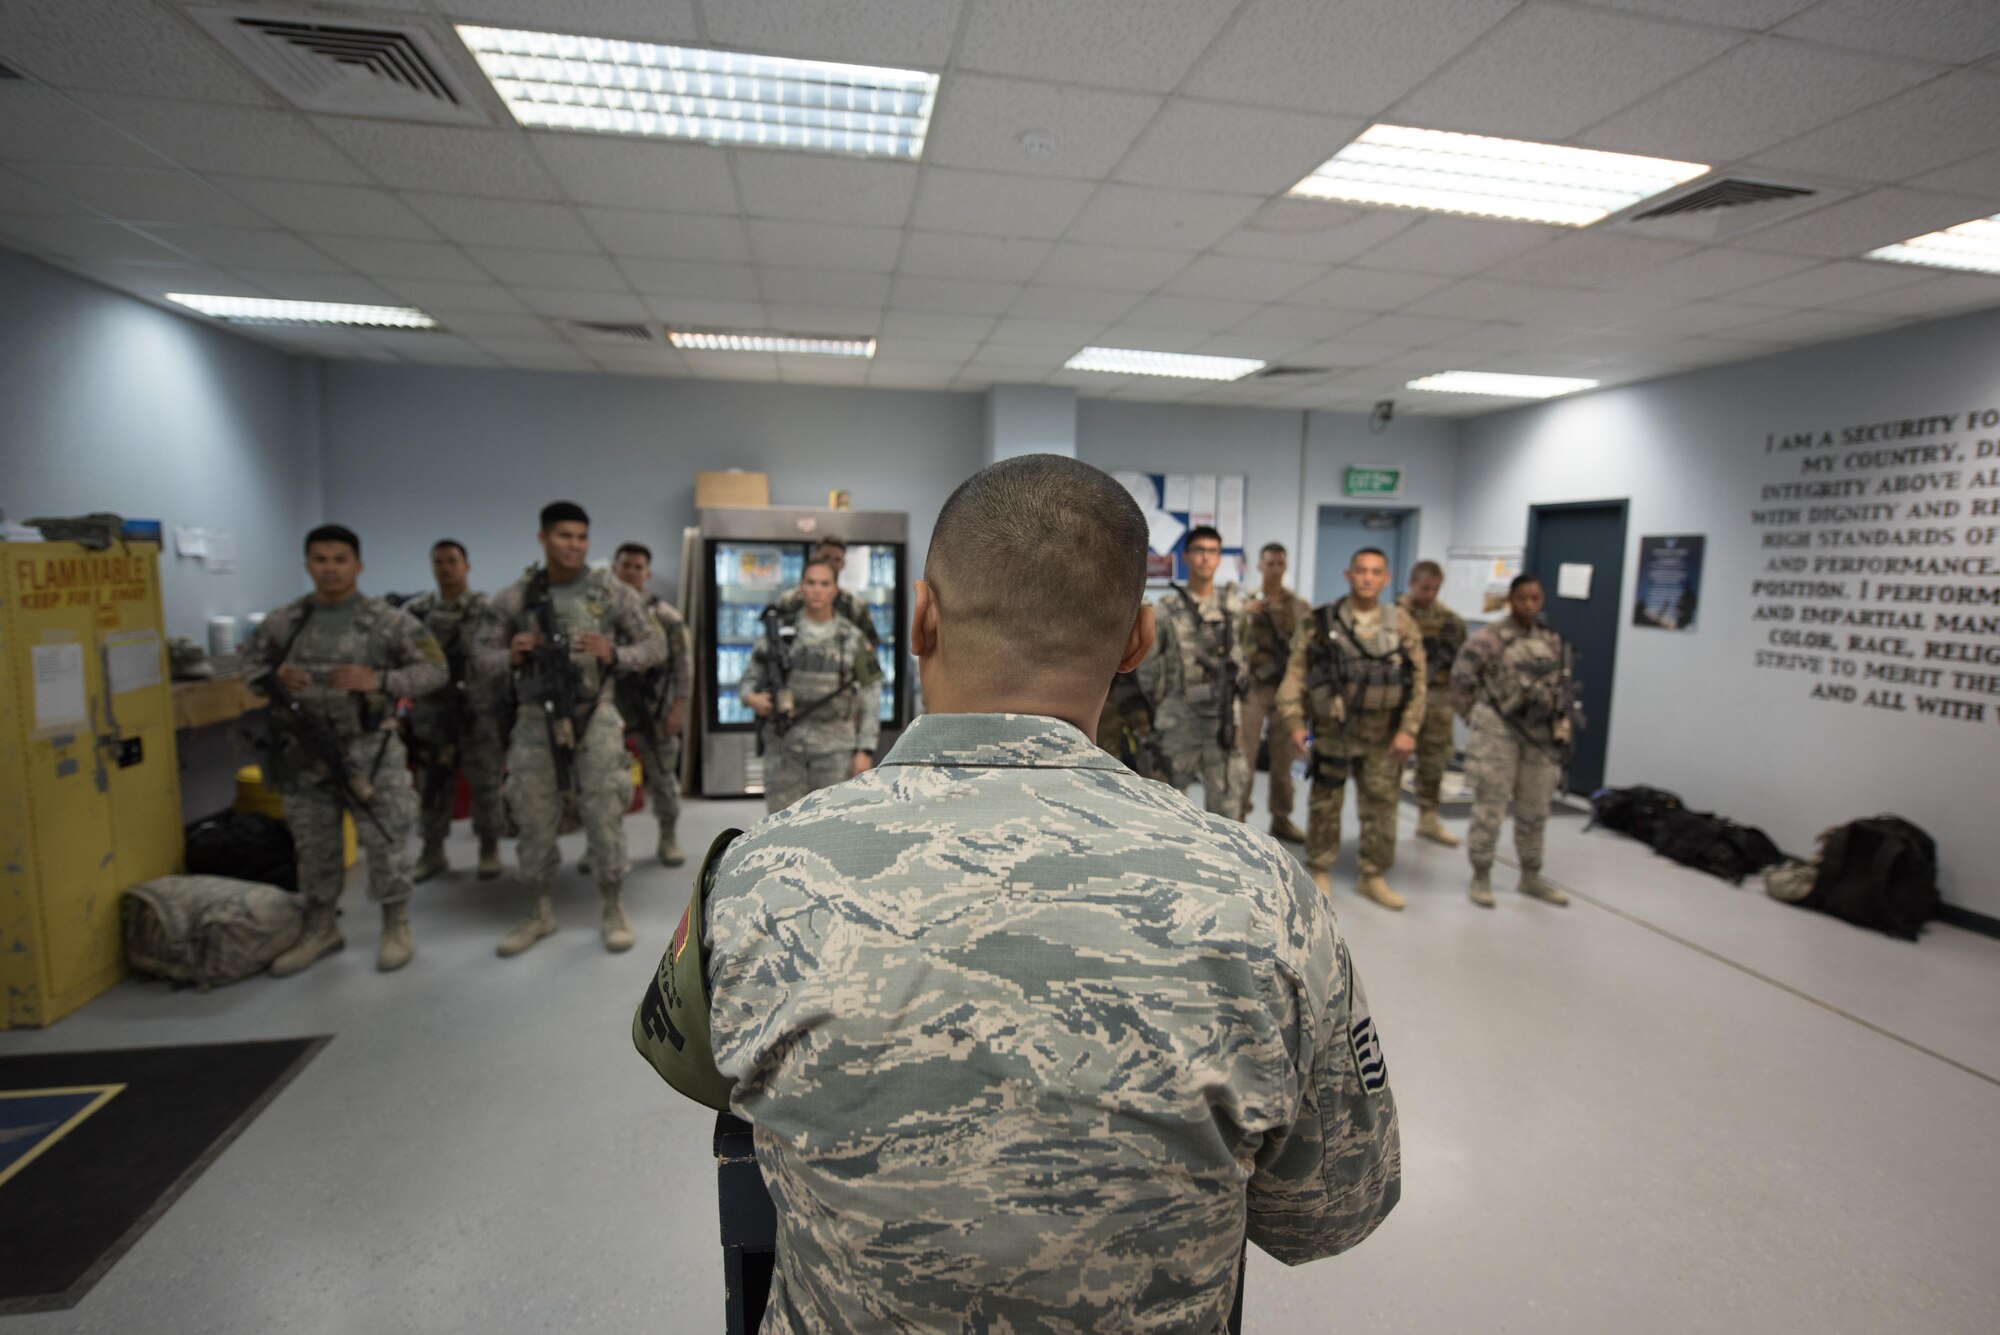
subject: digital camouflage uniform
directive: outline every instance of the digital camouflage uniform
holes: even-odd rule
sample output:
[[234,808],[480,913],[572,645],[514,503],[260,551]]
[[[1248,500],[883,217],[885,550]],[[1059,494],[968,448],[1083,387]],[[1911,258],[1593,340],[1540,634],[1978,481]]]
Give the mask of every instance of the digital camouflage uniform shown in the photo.
[[443,841],[449,831],[455,799],[455,773],[462,770],[472,791],[472,827],[482,843],[498,839],[507,832],[502,790],[505,760],[495,679],[473,672],[472,657],[475,635],[489,603],[486,594],[470,591],[449,602],[433,591],[414,598],[403,609],[426,625],[442,649],[450,672],[446,687],[414,702],[409,720],[422,804],[422,837],[426,845]]
[[[274,672],[284,662],[312,673],[313,684],[291,693],[307,713],[340,738],[349,775],[359,776],[373,793],[364,802],[321,762],[273,709],[272,726],[276,752],[265,757],[266,774],[282,795],[285,822],[295,843],[299,891],[306,903],[308,922],[301,944],[318,941],[331,950],[341,942],[332,919],[345,879],[342,813],[351,810],[358,840],[367,855],[369,898],[396,910],[385,918],[384,968],[391,968],[387,934],[391,915],[403,923],[404,960],[407,956],[407,925],[400,914],[412,891],[409,835],[419,805],[402,744],[395,734],[394,706],[400,697],[421,698],[445,685],[449,676],[443,651],[422,622],[381,600],[356,593],[332,608],[309,596],[273,610],[256,630],[244,654],[246,685],[267,695]],[[332,669],[349,664],[372,668],[382,674],[380,689],[366,693],[336,689],[327,683]],[[305,967],[326,950],[308,947],[295,959],[281,958],[283,974]]]
[[[1423,645],[1415,624],[1396,607],[1379,605],[1379,618],[1358,618],[1374,623],[1374,631],[1355,634],[1357,615],[1348,598],[1318,608],[1301,624],[1276,704],[1281,725],[1289,731],[1306,726],[1313,733],[1306,864],[1316,871],[1329,871],[1339,856],[1342,803],[1349,771],[1359,771],[1357,800],[1361,830],[1358,865],[1361,877],[1382,876],[1394,865],[1401,762],[1390,748],[1397,732],[1419,733],[1427,704]],[[1328,621],[1334,617],[1346,629],[1329,634]],[[1379,679],[1371,684],[1362,677],[1372,671]]]
[[1415,621],[1423,641],[1427,671],[1427,705],[1422,729],[1417,735],[1415,787],[1420,811],[1435,811],[1439,804],[1442,780],[1453,749],[1453,709],[1450,687],[1453,665],[1467,638],[1467,626],[1461,617],[1440,601],[1434,600],[1427,606],[1418,606],[1406,592],[1396,604]]
[[[850,590],[837,587],[834,598],[833,609],[836,615],[851,622],[863,633],[871,650],[879,646],[880,637],[868,605]],[[802,588],[795,586],[780,593],[769,605],[785,618],[794,618],[802,615],[804,605]]]
[[1467,755],[1467,773],[1476,794],[1467,851],[1475,871],[1483,875],[1493,862],[1502,821],[1510,806],[1514,818],[1516,849],[1525,875],[1533,877],[1543,865],[1545,824],[1562,772],[1555,724],[1562,714],[1557,695],[1562,675],[1564,644],[1558,633],[1541,622],[1526,631],[1510,615],[1491,622],[1474,637],[1458,657],[1451,680],[1454,707],[1470,720],[1472,732]]
[[[1276,841],[1237,822],[1203,814],[1169,787],[1137,778],[1070,724],[1039,716],[961,714],[918,717],[875,771],[763,820],[722,855],[704,916],[709,1034],[731,1112],[753,1124],[757,1162],[777,1204],[778,1241],[764,1335],[857,1331],[1223,1331],[1245,1236],[1288,1265],[1332,1255],[1366,1239],[1400,1197],[1400,1134],[1380,1041],[1334,915]],[[688,1025],[671,1025],[674,983],[655,981],[633,1022],[640,1052],[676,1084]]]
[[[1299,621],[1310,615],[1311,605],[1303,598],[1287,591],[1268,599],[1259,591],[1254,597],[1266,601],[1266,610],[1249,617],[1250,648],[1247,660],[1250,685],[1241,705],[1240,744],[1253,777],[1257,748],[1268,723],[1269,811],[1275,822],[1279,817],[1289,821],[1294,804],[1293,760],[1288,732],[1279,725],[1275,712],[1276,694],[1289,662],[1292,641]],[[1251,794],[1246,782],[1239,817],[1247,818]]]
[[[641,596],[603,569],[591,569],[572,581],[548,586],[557,625],[572,643],[585,632],[604,635],[615,647],[611,666],[574,647],[569,658],[578,676],[574,747],[575,802],[586,833],[589,864],[605,899],[607,945],[612,944],[611,920],[627,863],[622,819],[631,799],[630,765],[623,743],[624,723],[613,701],[616,673],[641,673],[659,664],[667,651],[663,635]],[[531,896],[530,919],[554,930],[547,897],[561,862],[557,842],[566,795],[559,790],[549,720],[535,694],[531,659],[517,671],[510,666],[510,642],[515,634],[542,629],[532,594],[540,571],[532,566],[520,580],[492,599],[475,642],[479,670],[498,679],[514,674],[519,704],[507,756],[506,798],[518,830],[518,871]]]
[[[635,741],[651,806],[659,825],[659,841],[662,858],[671,844],[678,851],[674,838],[680,809],[680,767],[686,703],[691,696],[693,676],[692,635],[679,611],[665,600],[652,600],[649,608],[661,631],[666,646],[664,662],[642,674],[630,674],[620,677],[617,700],[627,733]],[[683,706],[681,731],[667,734],[668,713],[676,702]]]
[[[1156,649],[1139,668],[1141,682],[1155,706],[1156,732],[1175,787],[1184,792],[1197,777],[1202,781],[1207,812],[1237,818],[1250,787],[1250,771],[1240,746],[1241,693],[1248,680],[1247,657],[1250,646],[1245,597],[1237,584],[1215,585],[1207,598],[1196,603],[1179,584],[1154,603],[1157,633]],[[1233,670],[1234,694],[1225,668]]]
[[[785,644],[775,642],[769,629],[761,636],[739,685],[739,694],[768,693],[774,696],[774,713],[792,715],[789,724],[768,717],[759,724],[767,811],[777,812],[815,790],[848,780],[856,751],[875,752],[879,740],[880,669],[872,647],[857,624],[838,614],[824,625],[831,633],[813,641],[803,610],[795,620],[780,616],[775,620]],[[781,668],[781,656],[789,656],[789,672]]]

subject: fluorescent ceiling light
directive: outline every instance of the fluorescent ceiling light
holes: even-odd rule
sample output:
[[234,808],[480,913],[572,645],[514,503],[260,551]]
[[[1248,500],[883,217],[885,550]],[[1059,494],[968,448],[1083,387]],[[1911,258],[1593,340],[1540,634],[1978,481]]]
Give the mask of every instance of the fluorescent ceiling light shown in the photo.
[[1146,375],[1224,381],[1234,381],[1262,369],[1267,363],[1252,359],[1095,347],[1086,347],[1065,363],[1065,369],[1120,374]]
[[210,316],[236,323],[353,325],[428,330],[439,328],[435,320],[417,308],[267,299],[180,293],[167,293],[167,299]]
[[1405,388],[1430,391],[1534,399],[1544,399],[1598,387],[1599,382],[1592,379],[1460,371],[1447,371],[1409,381]]
[[1916,237],[1866,253],[1863,258],[2000,274],[2000,214]]
[[1705,173],[1708,165],[1474,135],[1380,124],[1373,126],[1292,189],[1291,195],[1581,227]]
[[519,124],[532,127],[673,138],[720,144],[918,159],[921,155],[935,101],[939,76],[924,72],[460,24],[456,29]]
[[876,339],[831,335],[784,334],[703,330],[669,329],[666,336],[675,348],[691,351],[722,352],[751,352],[859,358],[873,358],[876,350]]

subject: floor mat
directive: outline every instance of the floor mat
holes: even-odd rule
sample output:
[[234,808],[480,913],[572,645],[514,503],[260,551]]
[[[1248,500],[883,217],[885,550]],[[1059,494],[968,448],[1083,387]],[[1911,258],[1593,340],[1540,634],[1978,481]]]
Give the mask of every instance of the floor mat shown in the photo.
[[319,1037],[259,1042],[0,1057],[0,1315],[73,1307],[328,1041]]

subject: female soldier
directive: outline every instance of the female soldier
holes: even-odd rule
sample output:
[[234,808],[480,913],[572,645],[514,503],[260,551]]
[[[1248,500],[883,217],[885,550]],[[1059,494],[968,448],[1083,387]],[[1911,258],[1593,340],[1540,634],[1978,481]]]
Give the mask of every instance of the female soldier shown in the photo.
[[739,686],[739,699],[759,717],[767,810],[776,813],[812,791],[863,773],[873,765],[879,730],[880,668],[864,633],[851,620],[835,615],[836,573],[832,563],[817,557],[805,565],[800,587],[801,601],[792,616],[775,607],[765,613],[764,631]]

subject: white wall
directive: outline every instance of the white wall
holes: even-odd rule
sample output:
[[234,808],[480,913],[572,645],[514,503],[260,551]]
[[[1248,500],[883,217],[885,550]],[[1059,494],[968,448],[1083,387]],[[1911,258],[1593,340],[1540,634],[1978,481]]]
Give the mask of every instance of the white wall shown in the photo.
[[[1631,627],[1621,629],[1606,773],[1611,784],[1650,783],[1679,791],[1693,803],[1765,827],[1782,846],[1802,852],[1827,825],[1890,810],[1924,825],[1940,842],[1945,898],[1985,914],[2000,913],[2000,829],[1989,799],[1997,738],[1995,707],[1977,724],[1812,699],[1812,688],[1827,677],[1755,666],[1775,626],[1752,619],[1759,605],[1784,601],[1752,593],[1772,556],[1754,519],[1765,484],[1804,477],[1795,460],[1765,453],[1767,433],[1842,431],[1852,425],[2000,407],[2000,312],[1986,312],[1477,419],[1464,426],[1454,541],[1469,544],[1522,544],[1528,507],[1536,503],[1629,497],[1630,523],[1622,607],[1632,604],[1641,535],[1706,534],[1707,550],[1696,629],[1686,635]],[[1885,475],[1851,470],[1836,444],[1832,477],[1878,481]],[[1928,439],[1959,442],[1968,452],[1996,430],[1969,433],[1959,430]],[[1965,530],[1982,520],[1938,521],[1959,531],[1955,552],[1996,551],[1967,544]],[[1973,497],[2000,498],[2000,489],[1951,493],[1968,506]]]
[[[1303,490],[1294,484],[1293,494],[1305,497],[1304,518],[1295,564],[1305,584],[1311,584],[1317,558],[1317,524],[1319,506],[1415,508],[1415,559],[1429,558],[1444,563],[1447,547],[1462,540],[1455,536],[1459,424],[1452,419],[1407,417],[1393,421],[1380,434],[1370,430],[1366,416],[1315,411],[1310,414],[1307,466]],[[1404,469],[1402,496],[1379,501],[1354,500],[1341,495],[1346,467],[1396,464]],[[1342,587],[1306,589],[1315,603],[1333,600],[1348,591]],[[1447,589],[1444,596],[1449,603],[1455,594]]]
[[[170,538],[161,560],[164,609],[169,632],[204,640],[207,617],[264,610],[305,590],[299,541],[319,514],[316,426],[310,407],[312,364],[118,294],[14,253],[0,251],[0,505],[10,520],[102,510],[164,521]],[[237,542],[238,570],[233,574],[209,573],[198,560],[175,557],[170,540],[174,524],[228,529]]]

